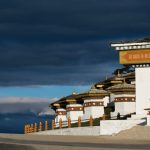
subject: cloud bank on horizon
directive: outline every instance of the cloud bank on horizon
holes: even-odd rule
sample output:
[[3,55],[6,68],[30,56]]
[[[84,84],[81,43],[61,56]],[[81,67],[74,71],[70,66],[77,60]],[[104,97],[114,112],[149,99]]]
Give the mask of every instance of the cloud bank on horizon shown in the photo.
[[7,113],[33,113],[37,115],[42,115],[46,114],[53,115],[54,113],[54,111],[49,107],[48,107],[50,103],[57,100],[57,98],[51,99],[43,98],[39,98],[23,97],[0,97],[0,114]]
[[40,85],[87,85],[100,80],[104,78],[105,75],[111,74],[114,69],[118,67],[118,57],[116,52],[110,48],[110,42],[122,40],[148,37],[150,32],[150,1],[146,0],[117,0],[113,1],[107,0],[57,0],[53,1],[45,0],[44,1],[38,0],[32,0],[28,1],[22,0],[1,0],[0,3],[0,77],[0,86],[17,86]]

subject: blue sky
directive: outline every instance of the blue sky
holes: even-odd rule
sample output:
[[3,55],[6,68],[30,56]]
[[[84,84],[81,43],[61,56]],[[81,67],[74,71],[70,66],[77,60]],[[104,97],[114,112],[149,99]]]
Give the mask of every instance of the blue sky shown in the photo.
[[110,47],[111,42],[140,39],[149,37],[150,29],[150,5],[150,1],[146,0],[128,0],[124,1],[118,0],[113,1],[109,0],[77,0],[73,1],[69,0],[43,0],[31,0],[27,1],[23,0],[0,0],[0,88],[0,96],[40,97],[49,98],[60,97],[68,95],[75,91],[80,92],[87,90],[92,84],[105,79],[105,76],[111,76],[114,70],[120,68],[118,57],[118,53]]
[[8,96],[25,97],[30,97],[47,98],[58,98],[69,95],[70,94],[74,92],[81,92],[86,91],[91,87],[89,86],[54,86],[50,85],[52,86],[34,86],[18,87],[0,87],[0,96],[4,96],[8,97]]

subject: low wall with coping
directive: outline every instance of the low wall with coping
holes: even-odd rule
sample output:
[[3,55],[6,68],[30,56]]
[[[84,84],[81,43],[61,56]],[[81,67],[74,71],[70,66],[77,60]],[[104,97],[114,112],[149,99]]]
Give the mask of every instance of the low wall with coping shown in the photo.
[[49,130],[41,132],[33,133],[31,134],[46,135],[72,135],[87,136],[98,136],[100,135],[99,131],[100,132],[99,128],[101,127],[98,126],[94,126],[90,127],[85,127],[69,128],[61,129]]
[[69,128],[57,129],[44,131],[40,132],[32,133],[30,134],[45,135],[63,135],[86,136],[92,136],[107,135],[111,135],[119,133],[121,131],[129,129],[137,125],[139,125],[145,123],[146,123],[146,119],[138,119],[134,120],[101,120],[100,122],[100,126],[93,126],[83,127]]

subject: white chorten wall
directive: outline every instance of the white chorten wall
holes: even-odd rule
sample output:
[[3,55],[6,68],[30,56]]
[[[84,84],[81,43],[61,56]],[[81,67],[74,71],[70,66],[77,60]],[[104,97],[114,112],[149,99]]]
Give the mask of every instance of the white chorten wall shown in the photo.
[[147,68],[135,68],[136,82],[136,114],[139,115],[145,115],[146,117],[147,111],[143,110],[146,108],[150,108],[150,67],[145,67]]
[[114,93],[110,93],[110,102],[113,102],[115,97],[115,94]]
[[85,119],[89,119],[91,115],[93,118],[98,118],[102,116],[103,116],[104,112],[104,101],[101,99],[90,99],[88,100],[84,100],[84,114],[82,118]]
[[116,95],[114,101],[115,108],[115,112],[111,112],[111,117],[116,117],[119,112],[120,114],[121,115],[126,115],[132,113],[134,113],[136,110],[136,108],[135,95],[132,94],[128,95],[130,94],[126,95],[128,94],[125,94],[121,95]]
[[104,103],[104,107],[108,107],[107,106],[110,102],[110,97],[109,96],[105,96],[103,99]]
[[62,108],[60,108],[56,110],[56,112],[55,123],[58,123],[61,118],[62,120],[63,121],[67,121],[66,112],[66,110]]
[[83,106],[80,104],[69,104],[66,106],[67,114],[67,118],[69,118],[70,116],[71,121],[78,120],[79,115],[81,118],[83,115]]

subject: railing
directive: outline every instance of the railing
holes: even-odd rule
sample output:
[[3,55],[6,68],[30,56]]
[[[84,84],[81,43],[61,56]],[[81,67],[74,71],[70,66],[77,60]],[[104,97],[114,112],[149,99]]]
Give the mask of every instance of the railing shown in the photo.
[[[108,116],[110,115],[103,115],[103,116],[99,118],[93,119],[93,118],[91,115],[89,119],[85,119],[83,120],[79,115],[78,120],[71,120],[70,116],[67,121],[64,121],[60,118],[59,122],[55,122],[53,119],[51,122],[45,121],[44,123],[40,122],[38,125],[37,123],[31,124],[26,124],[24,127],[24,132],[25,134],[38,132],[50,130],[66,128],[80,127],[91,126],[99,126],[100,124],[100,120],[107,120],[111,118]],[[120,115],[119,119],[118,116],[114,116],[114,117],[110,119],[112,120],[120,119],[118,120],[124,119],[130,115],[132,114],[127,114],[129,115],[123,116]]]
[[24,134],[32,133],[36,132],[45,131],[51,129],[49,125],[48,121],[45,121],[44,125],[41,121],[38,125],[37,123],[31,124],[26,124],[24,127]]
[[[37,123],[31,124],[26,124],[24,127],[24,134],[39,132],[44,131],[58,129],[67,128],[78,127],[89,126],[93,126],[97,124],[93,122],[97,121],[98,124],[100,122],[100,118],[94,119],[93,118],[91,115],[89,119],[87,119],[81,120],[81,118],[79,115],[78,120],[71,120],[70,116],[67,121],[62,121],[61,117],[59,121],[60,122],[55,122],[53,119],[50,124],[48,121],[45,121],[45,123],[40,122],[38,125]],[[105,119],[104,117],[103,119]]]
[[135,114],[136,114],[135,111],[134,113],[130,113],[125,115],[119,115],[111,117],[111,120],[124,120],[130,117]]

